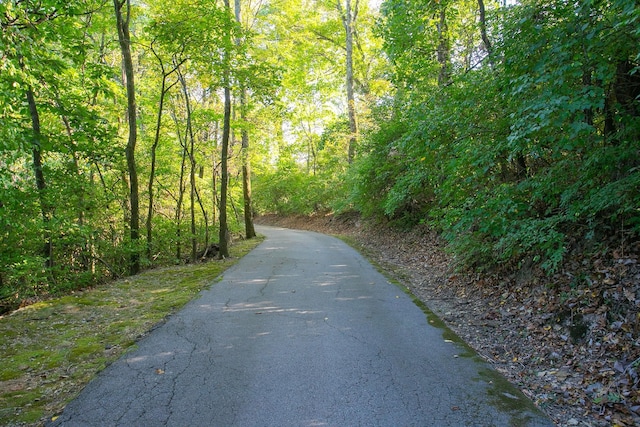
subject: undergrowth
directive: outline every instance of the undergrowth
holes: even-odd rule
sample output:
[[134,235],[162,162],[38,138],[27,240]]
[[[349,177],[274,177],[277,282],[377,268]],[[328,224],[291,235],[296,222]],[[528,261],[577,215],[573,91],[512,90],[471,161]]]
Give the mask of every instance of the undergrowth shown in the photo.
[[210,286],[221,273],[260,243],[261,238],[237,242],[231,248],[231,259],[215,260],[197,264],[155,269],[142,274],[64,296],[41,301],[0,317],[0,360],[0,425],[36,425],[60,411],[95,375],[129,348],[144,334],[168,316],[178,310],[204,289]]

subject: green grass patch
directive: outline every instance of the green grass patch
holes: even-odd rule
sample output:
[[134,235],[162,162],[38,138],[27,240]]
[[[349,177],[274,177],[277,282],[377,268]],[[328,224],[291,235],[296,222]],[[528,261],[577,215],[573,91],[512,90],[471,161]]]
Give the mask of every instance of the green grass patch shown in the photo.
[[165,318],[178,310],[204,290],[212,285],[223,272],[260,243],[261,238],[238,242],[231,247],[231,258],[224,260],[213,260],[199,264],[160,268],[102,286],[37,303],[0,317],[0,426],[13,425],[39,425],[58,412],[102,369],[135,344],[136,340]]

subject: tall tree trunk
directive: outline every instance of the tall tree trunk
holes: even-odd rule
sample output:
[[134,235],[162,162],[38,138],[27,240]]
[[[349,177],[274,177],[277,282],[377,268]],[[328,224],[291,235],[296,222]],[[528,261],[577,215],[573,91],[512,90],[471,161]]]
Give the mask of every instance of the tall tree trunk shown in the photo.
[[[84,227],[86,206],[85,197],[85,191],[82,187],[78,189],[78,203],[76,207],[77,211],[77,223],[80,228]],[[94,264],[91,260],[91,252],[93,252],[90,241],[88,238],[82,246],[81,257],[81,264],[84,269],[87,269],[90,265]],[[71,154],[74,174],[80,179],[82,178],[77,152],[73,148]],[[72,143],[74,139],[73,132],[70,121],[66,115],[62,114],[61,119],[66,129],[67,135]],[[56,101],[58,107],[62,110],[62,104],[58,98]],[[94,273],[94,267],[91,267],[91,272]]]
[[[181,237],[181,231],[182,209],[185,190],[184,178],[187,155],[186,142],[182,142],[182,137],[178,129],[178,137],[183,148],[183,153],[182,157],[179,181],[179,191],[176,208],[176,257],[179,263],[182,261],[182,255],[181,250],[182,246]],[[178,126],[177,118],[174,116],[174,120]]]
[[228,228],[227,211],[228,189],[229,178],[228,173],[228,155],[230,135],[231,101],[231,91],[227,82],[224,89],[224,117],[221,152],[221,178],[220,189],[221,187],[219,214],[219,225],[220,223],[219,237],[220,257],[229,257],[228,243]]
[[[228,173],[228,155],[230,135],[231,105],[230,57],[231,43],[231,23],[227,23],[227,34],[225,35],[224,60],[224,117],[221,152],[221,188],[220,203],[219,222],[220,226],[219,233],[219,257],[224,258],[229,257],[229,237],[228,232],[227,209],[228,185],[229,180]],[[231,11],[229,0],[224,0],[225,8],[229,15]]]
[[[255,229],[253,221],[252,193],[251,184],[251,166],[249,146],[250,144],[248,132],[244,126],[241,131],[242,167],[243,198],[244,200],[244,213],[245,233],[247,240],[256,237]],[[243,84],[240,90],[240,117],[243,124],[247,119],[247,91]],[[240,0],[235,0],[235,12],[236,20],[241,26],[241,9]],[[235,43],[240,46],[242,41],[239,37]]]
[[[242,149],[243,153],[242,155],[243,165],[242,167],[243,183],[244,213],[245,231],[246,238],[249,239],[256,237],[256,233],[253,218],[252,188],[251,181],[251,164],[249,146],[249,139],[248,132],[243,129],[242,132]],[[243,88],[243,98],[245,94]]]
[[183,149],[183,154],[182,158],[181,167],[179,189],[179,194],[176,206],[176,257],[179,263],[183,262],[182,261],[182,251],[181,230],[182,210],[185,188],[184,183],[184,174],[187,156],[186,149]]
[[149,179],[147,187],[149,200],[146,224],[147,254],[147,258],[151,260],[153,247],[152,242],[152,222],[154,206],[154,185],[156,165],[156,156],[157,148],[159,143],[162,119],[164,108],[164,102],[166,95],[169,91],[177,82],[177,81],[167,87],[167,80],[170,75],[177,71],[184,61],[178,63],[174,63],[174,68],[167,72],[162,60],[151,47],[151,49],[158,60],[161,70],[162,76],[155,132],[154,141],[151,148],[151,161]]
[[[130,198],[126,197],[122,198],[118,192],[118,199],[121,207],[122,213],[123,236],[130,235],[130,228],[131,220],[130,216],[131,212]],[[126,194],[126,193],[130,191],[130,185],[128,176],[126,170],[120,170],[120,179],[121,185],[120,191]],[[113,236],[112,241],[112,245],[115,246],[121,244],[122,239],[120,235],[116,232]],[[129,265],[125,265],[127,266],[122,267],[129,267]]]
[[189,156],[190,160],[190,226],[191,248],[191,262],[195,264],[197,257],[197,229],[195,217],[196,189],[195,168],[196,166],[193,152],[194,146],[193,139],[191,139],[191,144]]
[[46,198],[45,192],[46,188],[46,184],[42,167],[41,139],[42,139],[39,114],[33,91],[29,86],[26,95],[32,123],[33,141],[32,147],[33,163],[35,178],[40,204],[44,230],[43,236],[44,242],[42,253],[45,263],[45,267],[49,268],[53,267],[53,247],[49,227],[52,213],[52,209]]
[[146,224],[146,242],[147,258],[152,260],[152,222],[154,206],[154,184],[156,165],[156,153],[159,142],[161,122],[164,102],[164,98],[166,93],[166,80],[167,76],[164,72],[164,68],[161,63],[163,70],[163,75],[161,85],[160,95],[157,118],[156,130],[154,140],[151,149],[151,161],[149,179],[147,187],[149,200]]
[[195,150],[195,139],[192,124],[192,116],[189,93],[185,77],[179,70],[178,73],[179,80],[182,86],[183,93],[185,100],[186,116],[187,122],[185,138],[185,150],[189,151],[190,169],[190,213],[191,235],[191,261],[195,263],[197,256],[197,243],[195,215],[196,191],[196,182],[195,175],[196,171]]
[[211,178],[212,186],[212,223],[215,224],[217,217],[217,212],[219,211],[218,204],[217,178],[218,168],[216,156],[217,150],[217,145],[219,133],[219,123],[217,120],[214,125],[214,131],[212,155],[212,174]]
[[199,193],[197,189],[197,187],[195,187],[195,194],[203,216],[205,228],[205,248],[209,248],[209,229],[208,216],[205,208]]
[[477,0],[479,9],[479,23],[481,35],[482,40],[488,55],[489,55],[489,60],[491,64],[493,64],[493,60],[492,56],[493,52],[493,48],[487,33],[486,16],[486,12],[485,7],[484,0]]
[[449,83],[450,75],[450,43],[448,27],[446,16],[446,6],[440,6],[439,17],[439,22],[437,26],[439,42],[437,49],[437,59],[440,65],[440,72],[438,76],[438,82],[439,86],[444,86]]
[[343,0],[338,0],[336,4],[342,19],[343,25],[345,29],[346,41],[346,81],[347,103],[348,114],[349,120],[350,134],[348,146],[348,162],[352,163],[354,159],[358,133],[358,125],[355,101],[354,86],[353,58],[354,30],[354,24],[357,18],[359,1],[356,0],[354,10],[351,5],[351,0],[347,0],[344,9],[341,2]]
[[[126,79],[127,103],[127,111],[129,130],[129,135],[126,150],[127,167],[129,176],[130,200],[130,238],[133,246],[130,257],[129,271],[132,276],[140,271],[140,256],[137,246],[139,239],[139,196],[138,181],[135,157],[135,151],[137,139],[137,118],[133,63],[131,53],[131,42],[129,30],[130,14],[130,0],[113,0],[124,71]],[[123,17],[123,9],[126,5],[126,15]]]

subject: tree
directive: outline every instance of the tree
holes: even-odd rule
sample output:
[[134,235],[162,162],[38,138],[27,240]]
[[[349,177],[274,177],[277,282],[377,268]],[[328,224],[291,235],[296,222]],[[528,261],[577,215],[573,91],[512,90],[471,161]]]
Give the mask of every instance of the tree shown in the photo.
[[179,80],[177,80],[171,84],[167,84],[167,79],[173,74],[179,71],[179,67],[187,60],[183,59],[178,60],[174,58],[173,64],[171,69],[167,70],[162,57],[155,50],[152,43],[150,47],[158,62],[161,74],[161,82],[159,94],[156,129],[153,143],[151,149],[151,161],[148,185],[147,187],[149,200],[146,224],[147,244],[147,258],[151,260],[152,254],[152,221],[154,209],[154,185],[156,166],[156,159],[157,149],[160,139],[162,120],[164,109],[165,98],[169,91],[177,84]]
[[[0,76],[0,164],[0,198],[3,208],[0,275],[2,279],[0,299],[18,300],[25,297],[94,282],[117,269],[96,267],[96,261],[104,267],[115,263],[105,260],[104,252],[116,253],[116,248],[106,248],[111,242],[111,224],[107,219],[113,212],[107,199],[115,194],[104,173],[104,165],[119,163],[116,144],[113,139],[111,110],[117,96],[111,81],[114,75],[104,60],[106,53],[103,36],[105,12],[99,3],[49,0],[45,1],[7,1],[0,5],[1,43],[3,47],[0,61],[3,72]],[[26,180],[26,164],[30,165],[31,180]],[[103,186],[95,185],[98,177]]]
[[128,142],[125,150],[126,154],[130,193],[130,221],[129,228],[132,247],[130,258],[130,274],[137,274],[140,269],[140,256],[137,245],[139,238],[139,195],[137,171],[135,156],[137,137],[137,119],[134,71],[131,50],[131,39],[129,29],[131,14],[131,7],[130,0],[113,0],[119,41],[121,50],[127,96]]
[[[251,162],[249,146],[249,133],[244,125],[241,130],[242,152],[242,177],[243,189],[244,211],[245,235],[247,239],[256,237],[256,233],[253,221],[252,186],[251,185]],[[240,92],[240,119],[244,124],[247,120],[247,90],[244,83],[241,83]],[[241,0],[235,0],[235,15],[237,23],[241,26]],[[235,41],[239,48],[244,41],[239,36]]]
[[191,235],[191,261],[195,263],[197,254],[197,246],[196,223],[195,215],[196,189],[196,170],[195,147],[195,140],[192,119],[192,110],[190,96],[187,85],[185,76],[178,70],[178,77],[182,87],[185,108],[186,110],[186,126],[184,150],[188,154],[190,166],[189,170],[190,196],[190,213]]
[[638,138],[638,51],[637,10],[626,0],[598,6],[557,1],[543,3],[527,2],[502,8],[493,3],[386,0],[380,32],[384,36],[386,51],[393,63],[393,77],[397,90],[393,101],[378,108],[383,125],[363,143],[363,158],[356,166],[355,204],[364,212],[404,223],[428,222],[439,228],[463,266],[486,268],[500,263],[530,260],[551,273],[559,268],[571,242],[592,239],[605,229],[638,222],[632,208],[639,201],[630,188],[638,182],[637,161],[631,161],[630,143]]
[[53,247],[49,230],[49,223],[51,220],[52,210],[46,196],[46,184],[43,171],[42,156],[42,135],[40,125],[40,118],[33,90],[30,86],[26,92],[26,96],[32,122],[33,138],[32,146],[33,160],[33,168],[35,176],[36,187],[39,195],[42,216],[45,232],[44,240],[43,257],[45,260],[45,267],[50,268],[53,266]]
[[354,26],[358,16],[359,0],[355,0],[355,6],[352,8],[351,0],[346,0],[345,6],[342,5],[342,0],[336,0],[336,5],[344,27],[345,33],[345,42],[346,58],[345,62],[346,70],[346,84],[347,104],[350,132],[348,150],[348,162],[352,164],[355,154],[355,149],[358,132],[358,126],[356,110],[356,104],[354,92],[354,77],[353,62],[354,40]]
[[23,5],[16,4],[14,9],[11,3],[3,6],[3,16],[0,21],[3,32],[3,42],[14,49],[7,49],[3,59],[8,66],[10,74],[17,75],[21,78],[14,87],[19,88],[21,83],[24,88],[24,99],[28,107],[28,112],[31,124],[30,135],[31,161],[43,225],[43,248],[41,252],[45,268],[52,268],[54,263],[50,224],[53,212],[53,208],[46,194],[47,188],[43,168],[43,149],[44,137],[41,130],[41,120],[33,85],[43,78],[37,69],[37,58],[30,45],[30,39],[35,38],[47,44],[52,35],[51,31],[43,27],[57,16],[56,3],[47,4],[48,8],[41,11],[36,4],[26,1]]
[[225,0],[226,23],[223,38],[223,71],[224,109],[223,129],[221,150],[221,186],[220,205],[219,228],[219,257],[224,258],[229,257],[229,235],[227,215],[228,185],[229,186],[228,160],[229,146],[231,130],[231,44],[232,37],[231,12],[229,0]]

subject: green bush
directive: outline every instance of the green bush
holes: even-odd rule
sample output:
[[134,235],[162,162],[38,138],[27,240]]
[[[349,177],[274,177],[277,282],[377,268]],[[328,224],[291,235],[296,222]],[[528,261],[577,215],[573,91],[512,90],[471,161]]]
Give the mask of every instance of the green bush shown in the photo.
[[640,48],[640,12],[628,0],[619,0],[608,6],[568,2],[526,3],[503,9],[491,16],[489,30],[495,33],[492,55],[475,68],[453,70],[450,80],[445,84],[438,80],[439,62],[421,54],[425,45],[439,43],[427,25],[404,32],[406,17],[430,7],[424,2],[395,4],[387,8],[382,22],[387,50],[395,65],[395,83],[399,89],[392,106],[381,107],[379,131],[368,136],[363,145],[366,149],[350,173],[351,202],[364,215],[428,222],[442,233],[461,266],[485,269],[529,259],[549,273],[558,270],[574,242],[593,241],[621,230],[635,238],[640,235],[640,152],[637,145],[640,138]]

